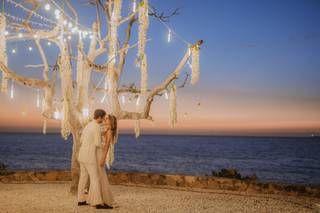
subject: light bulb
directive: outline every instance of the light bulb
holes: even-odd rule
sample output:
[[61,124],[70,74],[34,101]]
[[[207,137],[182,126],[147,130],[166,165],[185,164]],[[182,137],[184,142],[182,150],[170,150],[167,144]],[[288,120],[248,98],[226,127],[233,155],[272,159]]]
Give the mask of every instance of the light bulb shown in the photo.
[[48,2],[45,6],[45,10],[48,11],[52,8],[51,7],[49,3]]
[[61,18],[60,17],[60,12],[57,8],[55,11],[56,20],[57,19]]
[[14,49],[12,49],[12,53],[16,53],[16,50]]
[[46,45],[51,46],[51,42],[50,41],[46,43],[48,44]]
[[60,12],[57,8],[54,13],[56,16],[60,16]]
[[31,47],[29,47],[28,50],[31,51],[34,49]]

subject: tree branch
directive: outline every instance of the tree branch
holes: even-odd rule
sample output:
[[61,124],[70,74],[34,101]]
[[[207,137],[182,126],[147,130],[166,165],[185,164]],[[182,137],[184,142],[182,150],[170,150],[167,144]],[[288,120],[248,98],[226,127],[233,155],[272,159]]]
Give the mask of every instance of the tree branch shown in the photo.
[[49,83],[46,81],[33,78],[30,78],[22,76],[18,74],[11,70],[1,62],[0,63],[0,68],[3,72],[7,74],[8,77],[17,82],[23,85],[36,88],[40,88],[41,89],[49,86]]

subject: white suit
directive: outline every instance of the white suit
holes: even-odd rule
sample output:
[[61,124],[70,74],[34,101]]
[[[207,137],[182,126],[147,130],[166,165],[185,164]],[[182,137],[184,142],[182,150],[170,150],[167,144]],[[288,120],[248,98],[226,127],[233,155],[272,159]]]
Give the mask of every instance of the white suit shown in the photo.
[[101,190],[99,167],[99,163],[97,157],[97,150],[102,148],[102,140],[101,136],[100,125],[95,121],[91,121],[83,130],[80,140],[81,144],[79,152],[78,160],[80,164],[80,178],[78,188],[78,201],[81,202],[86,201],[85,190],[86,185],[89,177],[90,179],[90,186],[89,190],[88,197],[90,197],[90,205],[94,205],[103,204],[104,202],[102,195]]

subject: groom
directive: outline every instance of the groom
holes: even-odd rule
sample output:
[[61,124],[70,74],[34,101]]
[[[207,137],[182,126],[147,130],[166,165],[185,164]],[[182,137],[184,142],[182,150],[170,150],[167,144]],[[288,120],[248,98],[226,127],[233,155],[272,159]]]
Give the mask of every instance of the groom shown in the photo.
[[85,191],[88,178],[90,178],[90,183],[89,196],[93,199],[90,205],[96,206],[96,209],[108,209],[111,207],[104,204],[100,188],[100,184],[98,170],[98,165],[96,153],[96,149],[102,146],[102,142],[100,126],[106,115],[105,111],[101,109],[97,109],[94,113],[94,120],[87,124],[83,130],[80,141],[81,145],[79,152],[78,160],[80,164],[80,178],[78,188],[78,206],[87,205]]

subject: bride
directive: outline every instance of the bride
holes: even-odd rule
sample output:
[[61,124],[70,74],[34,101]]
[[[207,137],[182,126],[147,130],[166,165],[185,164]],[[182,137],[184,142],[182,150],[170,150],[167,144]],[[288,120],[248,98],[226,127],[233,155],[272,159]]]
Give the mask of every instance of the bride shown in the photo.
[[[106,163],[109,168],[113,162],[114,143],[115,145],[117,138],[117,120],[115,116],[111,115],[106,115],[101,128],[103,141],[103,148],[101,149],[97,149],[97,160],[99,164],[99,178],[101,190],[102,199],[103,199],[105,206],[109,207],[110,209],[113,208],[111,205],[114,201],[113,195],[112,195],[108,178],[106,172],[105,165]],[[90,200],[91,200],[95,199],[89,194],[87,199],[90,204]]]

